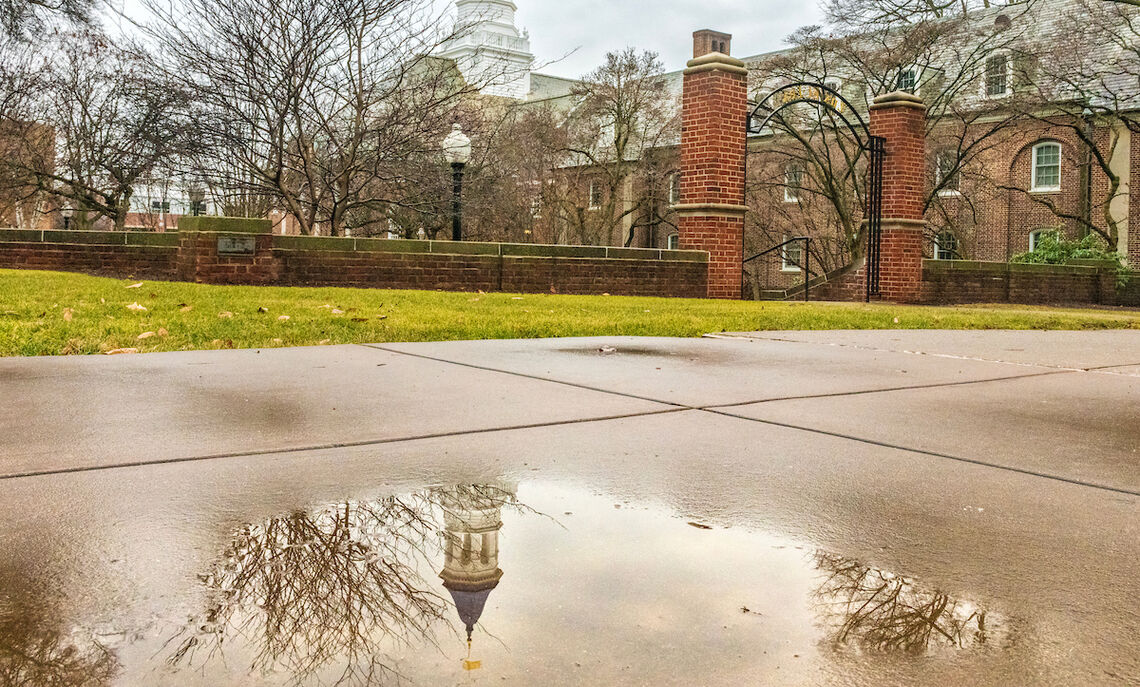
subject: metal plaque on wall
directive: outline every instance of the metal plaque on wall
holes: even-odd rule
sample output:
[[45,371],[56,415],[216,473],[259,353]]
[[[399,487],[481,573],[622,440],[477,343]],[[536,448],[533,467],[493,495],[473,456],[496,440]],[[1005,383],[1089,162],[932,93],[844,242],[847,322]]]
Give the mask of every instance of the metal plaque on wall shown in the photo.
[[217,250],[219,254],[236,255],[253,255],[256,250],[256,239],[252,236],[219,236]]

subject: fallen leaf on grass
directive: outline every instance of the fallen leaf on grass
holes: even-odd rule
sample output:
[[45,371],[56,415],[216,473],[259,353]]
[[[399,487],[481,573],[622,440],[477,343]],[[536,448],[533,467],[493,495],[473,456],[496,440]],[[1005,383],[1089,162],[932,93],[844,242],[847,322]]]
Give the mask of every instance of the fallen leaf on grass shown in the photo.
[[164,337],[168,336],[169,333],[167,329],[163,328],[159,328],[156,334],[160,337]]
[[144,312],[148,310],[146,307],[141,305],[135,302],[131,304],[126,306],[127,309],[134,311]]
[[106,351],[106,355],[131,354],[139,353],[139,349],[135,348],[119,348]]
[[368,322],[368,318],[358,317],[354,317],[350,319],[354,322]]
[[69,322],[73,320],[73,313],[74,311],[70,308],[65,308],[63,312],[63,319]]
[[269,312],[268,308],[263,307],[259,307],[258,309],[258,313],[263,314],[267,313]]
[[338,308],[333,308],[331,311],[332,314],[344,314],[344,310],[342,310]]
[[149,331],[141,334],[136,338],[139,340],[144,340],[152,337],[156,335],[154,331]]
[[377,319],[382,320],[384,320],[388,318],[388,316],[386,315],[379,315]]
[[275,338],[271,340],[271,342],[277,344],[282,344],[283,340],[279,338]]
[[899,324],[900,321],[898,317],[896,317],[893,319],[893,323],[898,324]]
[[318,345],[324,345],[329,344],[331,340],[329,339],[324,339],[319,341]]
[[223,311],[218,313],[218,318],[228,319],[233,317],[233,313],[228,311]]
[[184,313],[193,310],[193,306],[191,305],[182,305],[184,306],[180,307],[180,312]]
[[290,316],[286,315],[282,315],[277,318],[278,321],[288,321],[291,319]]
[[140,288],[143,284],[142,282],[139,282],[132,284],[125,287],[125,288],[130,289]]
[[520,296],[521,297],[512,297],[512,300],[523,300],[524,298]]

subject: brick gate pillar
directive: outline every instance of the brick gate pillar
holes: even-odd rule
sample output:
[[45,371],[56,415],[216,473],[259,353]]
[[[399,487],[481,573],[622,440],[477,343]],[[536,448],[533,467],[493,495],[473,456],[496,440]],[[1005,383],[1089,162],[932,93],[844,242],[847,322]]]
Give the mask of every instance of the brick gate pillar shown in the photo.
[[748,72],[743,62],[728,56],[731,35],[709,31],[699,31],[694,34],[694,59],[689,61],[683,77],[680,204],[674,206],[679,218],[679,241],[681,249],[707,251],[710,255],[707,294],[711,298],[740,299],[742,291],[743,234],[745,207],[745,169]]
[[870,134],[885,138],[880,275],[880,292],[884,300],[902,303],[916,302],[921,298],[924,220],[926,108],[921,97],[900,91],[876,97],[870,108]]

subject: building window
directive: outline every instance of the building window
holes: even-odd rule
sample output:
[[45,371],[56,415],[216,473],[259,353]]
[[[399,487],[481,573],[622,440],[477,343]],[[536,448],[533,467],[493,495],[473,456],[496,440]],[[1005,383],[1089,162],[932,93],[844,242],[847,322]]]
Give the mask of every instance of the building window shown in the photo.
[[190,203],[190,214],[193,216],[201,216],[207,214],[207,203],[203,200],[192,200]]
[[169,201],[152,201],[151,206],[153,212],[170,213],[171,204]]
[[1009,88],[1011,77],[1011,63],[1008,53],[995,53],[987,57],[985,65],[985,95],[989,98],[1003,97],[1009,94]]
[[935,185],[940,195],[947,196],[960,195],[960,177],[958,168],[958,160],[956,152],[950,151],[945,151],[938,154],[936,158],[935,175]]
[[680,202],[681,194],[681,173],[673,173],[669,178],[669,191],[668,198],[670,205],[675,205]]
[[799,202],[803,186],[804,170],[802,166],[794,162],[785,169],[784,192],[784,201],[788,203],[794,203]]
[[918,78],[916,69],[901,69],[898,74],[896,86],[896,90],[914,93],[918,85]]
[[937,234],[934,241],[934,258],[937,260],[953,260],[959,258],[957,241],[956,237],[951,232],[945,231]]
[[1029,237],[1029,251],[1031,252],[1036,251],[1041,244],[1042,240],[1051,235],[1056,235],[1060,233],[1057,229],[1049,228],[1042,228],[1030,232]]
[[590,181],[589,191],[588,206],[592,211],[600,208],[602,204],[602,190],[600,185],[595,181]]
[[677,250],[679,247],[679,234],[673,233],[667,236],[667,250]]
[[1059,143],[1048,142],[1035,145],[1032,152],[1032,180],[1031,191],[1038,192],[1055,192],[1061,189],[1061,147]]
[[[781,270],[785,272],[800,272],[803,259],[803,241],[796,240],[789,243],[785,243],[781,250]],[[783,241],[789,241],[792,237],[785,235]]]

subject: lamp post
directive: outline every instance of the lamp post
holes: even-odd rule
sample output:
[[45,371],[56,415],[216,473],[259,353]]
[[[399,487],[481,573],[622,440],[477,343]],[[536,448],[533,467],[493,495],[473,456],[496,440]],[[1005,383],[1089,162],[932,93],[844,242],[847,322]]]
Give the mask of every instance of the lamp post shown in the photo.
[[71,220],[74,214],[74,209],[69,207],[61,209],[61,216],[63,217],[64,225],[64,231],[69,230],[70,226]]
[[445,158],[452,168],[453,184],[452,211],[452,241],[462,241],[462,185],[464,169],[471,156],[471,139],[463,133],[459,124],[455,123],[452,130],[444,140],[442,145]]

